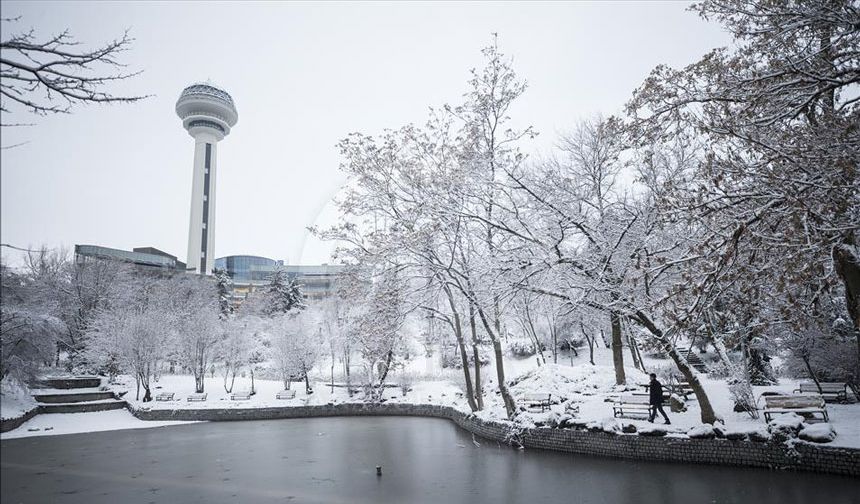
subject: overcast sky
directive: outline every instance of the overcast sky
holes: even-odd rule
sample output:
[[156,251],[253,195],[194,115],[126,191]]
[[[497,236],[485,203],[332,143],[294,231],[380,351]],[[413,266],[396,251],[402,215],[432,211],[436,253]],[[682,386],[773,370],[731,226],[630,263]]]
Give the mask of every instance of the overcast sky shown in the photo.
[[[234,96],[240,121],[219,145],[216,256],[251,253],[305,265],[328,261],[329,247],[316,242],[305,230],[307,225],[331,223],[337,216],[329,202],[344,182],[335,143],[350,132],[376,133],[412,122],[423,123],[428,106],[458,102],[465,89],[469,69],[482,64],[480,51],[497,31],[502,51],[513,57],[516,71],[529,82],[529,90],[512,112],[519,124],[532,124],[541,134],[528,150],[534,153],[548,153],[556,136],[585,115],[618,113],[631,92],[657,63],[682,66],[729,40],[724,32],[685,10],[689,2],[383,3],[72,2],[2,2],[2,18],[22,16],[18,24],[3,23],[3,40],[13,28],[34,28],[39,39],[68,28],[82,44],[95,45],[119,37],[127,27],[136,40],[123,61],[143,74],[114,89],[118,92],[154,95],[136,104],[77,108],[72,115],[36,118],[37,126],[2,130],[3,146],[29,140],[29,144],[1,151],[0,239],[16,246],[94,244],[125,249],[150,245],[185,259],[190,204],[193,139],[184,131],[173,109],[180,91],[190,83],[210,79]],[[31,122],[34,118],[13,113],[1,122]]]

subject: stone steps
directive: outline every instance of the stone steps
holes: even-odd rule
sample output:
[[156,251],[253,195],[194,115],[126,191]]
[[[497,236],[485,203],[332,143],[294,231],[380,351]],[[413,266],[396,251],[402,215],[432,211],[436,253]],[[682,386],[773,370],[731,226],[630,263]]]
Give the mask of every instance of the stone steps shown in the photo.
[[679,349],[678,352],[681,355],[686,359],[689,364],[699,372],[704,373],[708,373],[709,371],[708,367],[701,359],[698,354],[685,349]]
[[41,388],[33,389],[33,397],[39,403],[38,414],[77,413],[104,411],[126,408],[126,402],[118,397],[111,391],[100,390],[102,378],[94,376],[79,376],[77,377],[50,377],[40,380],[38,384]]
[[98,388],[101,384],[101,377],[85,376],[83,377],[50,377],[40,380],[38,384],[42,388],[65,389],[92,388]]

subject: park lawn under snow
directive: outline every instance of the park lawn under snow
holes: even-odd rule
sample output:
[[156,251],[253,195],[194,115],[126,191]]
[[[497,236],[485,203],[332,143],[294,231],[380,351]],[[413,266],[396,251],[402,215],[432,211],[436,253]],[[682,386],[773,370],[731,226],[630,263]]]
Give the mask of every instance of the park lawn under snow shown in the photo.
[[[579,412],[575,419],[585,422],[611,423],[613,419],[612,403],[625,389],[648,382],[648,375],[634,368],[625,367],[627,387],[616,387],[611,349],[595,349],[595,366],[591,365],[581,350],[579,357],[574,357],[572,366],[569,355],[559,359],[559,364],[548,364],[538,368],[534,358],[505,360],[510,389],[520,405],[525,394],[538,392],[551,393],[554,401],[560,401],[551,407],[551,412],[540,413],[528,412],[520,414],[517,420],[522,427],[529,427],[554,415],[563,415],[569,402],[578,406]],[[733,411],[733,403],[725,380],[713,379],[700,373],[699,377],[717,414],[723,418],[726,430],[744,432],[768,430],[763,418],[753,419],[747,413]],[[836,438],[827,445],[860,448],[860,403],[852,404],[827,404],[830,423],[837,432]],[[667,429],[671,435],[682,435],[701,426],[700,408],[692,393],[686,403],[687,412],[672,413],[667,402],[664,407],[672,423]],[[490,420],[505,420],[505,410],[493,383],[485,385],[485,391],[489,391],[486,409],[478,413],[479,417]],[[796,388],[796,380],[782,379],[778,385],[754,388],[757,398],[765,391],[776,391],[789,394]],[[645,418],[617,418],[620,423],[636,425],[639,431],[653,426]],[[646,369],[668,366],[672,361],[645,357]],[[485,376],[493,373],[493,367],[486,367]],[[654,422],[662,427],[662,417],[658,416]],[[625,362],[629,362],[629,355],[625,354]]]

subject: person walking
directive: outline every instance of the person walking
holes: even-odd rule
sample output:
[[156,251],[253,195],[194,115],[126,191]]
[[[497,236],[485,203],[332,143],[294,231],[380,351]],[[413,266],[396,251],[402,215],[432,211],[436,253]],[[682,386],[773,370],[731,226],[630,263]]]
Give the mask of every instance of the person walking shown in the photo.
[[657,379],[656,374],[652,373],[650,374],[649,397],[649,402],[651,409],[649,420],[652,424],[659,410],[665,420],[665,424],[672,424],[663,408],[663,388],[661,383]]

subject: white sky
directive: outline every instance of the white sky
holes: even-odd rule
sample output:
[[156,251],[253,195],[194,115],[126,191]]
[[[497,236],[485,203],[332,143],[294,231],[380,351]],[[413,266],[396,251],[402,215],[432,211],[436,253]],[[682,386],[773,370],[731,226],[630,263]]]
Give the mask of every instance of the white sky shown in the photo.
[[[137,104],[77,108],[72,115],[36,118],[18,113],[4,117],[2,122],[38,122],[33,128],[3,128],[2,145],[30,141],[24,146],[0,151],[0,239],[16,246],[94,244],[131,250],[134,246],[154,246],[185,259],[190,202],[193,142],[174,113],[175,100],[186,84],[209,79],[226,89],[236,101],[240,121],[219,147],[216,255],[255,254],[304,265],[328,261],[329,247],[307,236],[306,225],[332,223],[337,215],[328,202],[344,182],[335,143],[350,132],[376,133],[411,122],[423,123],[428,106],[457,102],[466,88],[469,68],[482,65],[480,50],[498,31],[501,50],[514,58],[516,69],[530,87],[512,114],[519,125],[532,124],[541,134],[529,151],[548,152],[557,133],[568,129],[576,119],[595,113],[616,114],[655,64],[689,64],[711,48],[729,43],[727,35],[686,10],[688,2],[502,3],[356,3],[64,2],[1,2],[3,18],[23,16],[17,27],[35,28],[40,39],[67,28],[85,45],[99,44],[120,36],[127,27],[136,41],[123,57],[131,70],[144,69],[144,74],[113,89],[118,92],[155,95]],[[16,262],[7,249],[2,250],[5,259]],[[11,26],[3,23],[4,40]]]

